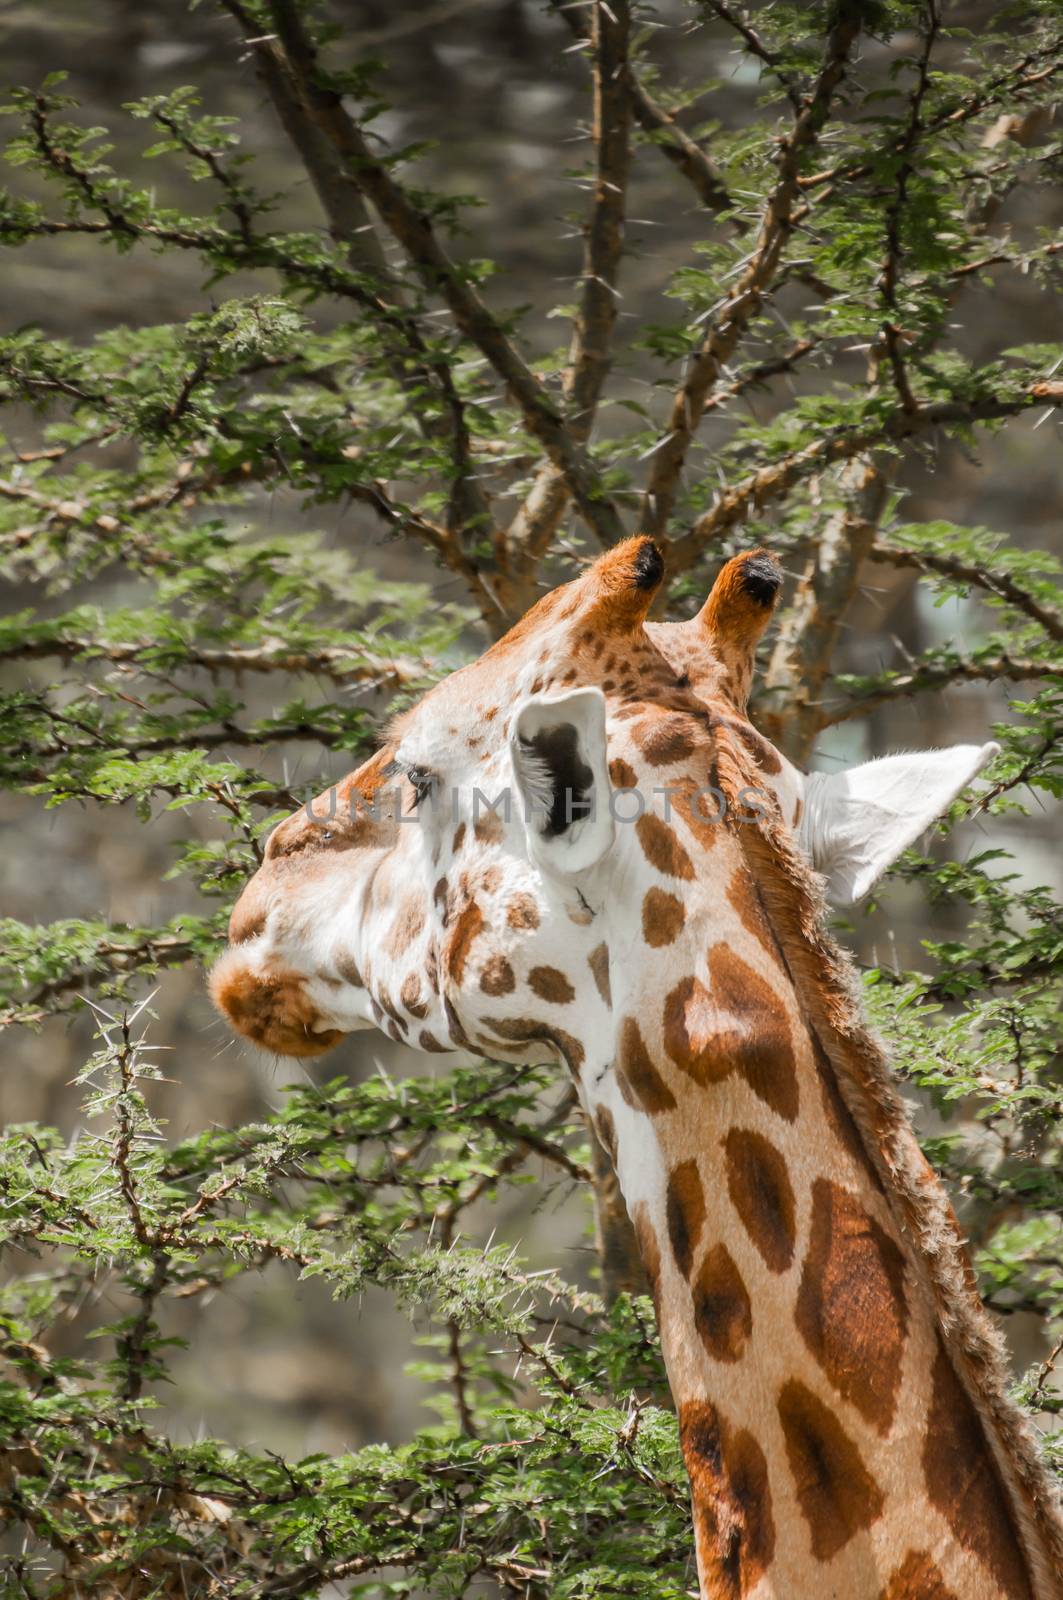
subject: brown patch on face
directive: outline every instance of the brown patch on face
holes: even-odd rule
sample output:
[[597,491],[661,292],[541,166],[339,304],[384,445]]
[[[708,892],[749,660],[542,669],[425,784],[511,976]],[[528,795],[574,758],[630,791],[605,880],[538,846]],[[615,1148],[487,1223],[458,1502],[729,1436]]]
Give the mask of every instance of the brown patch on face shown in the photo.
[[614,1119],[606,1106],[598,1106],[594,1118],[595,1128],[599,1141],[615,1167],[618,1153],[618,1143]]
[[400,999],[403,1006],[409,1014],[419,1020],[423,1020],[428,1012],[428,1005],[422,1000],[420,981],[415,973],[409,973],[403,982],[400,991]]
[[695,745],[693,730],[687,719],[679,715],[665,715],[647,719],[635,725],[632,731],[635,740],[649,765],[655,767],[675,765],[687,759],[691,754]]
[[680,1440],[691,1485],[702,1592],[708,1600],[738,1600],[753,1590],[770,1565],[775,1552],[775,1534],[767,1461],[758,1443],[747,1430],[735,1430],[711,1403],[702,1400],[683,1402],[679,1412]]
[[365,987],[361,972],[352,958],[346,955],[341,955],[336,960],[336,969],[343,981],[353,987],[360,988]]
[[569,1004],[575,997],[575,991],[567,976],[558,969],[546,966],[535,966],[528,974],[528,985],[539,998],[553,1004]]
[[680,1163],[669,1172],[666,1195],[666,1220],[673,1255],[681,1275],[689,1279],[697,1246],[704,1224],[706,1212],[705,1198],[696,1160],[691,1159]]
[[812,1185],[812,1217],[809,1243],[796,1303],[795,1325],[836,1391],[854,1406],[884,1436],[892,1423],[901,1376],[901,1360],[909,1315],[904,1290],[904,1259],[898,1247],[874,1219],[867,1214],[854,1194],[822,1178]]
[[644,939],[652,948],[661,948],[675,941],[685,922],[685,910],[681,901],[671,893],[652,887],[645,896],[642,909],[642,926]]
[[609,952],[606,944],[602,943],[595,948],[588,957],[588,962],[598,993],[606,1006],[611,1007],[611,993],[609,969]]
[[856,1534],[869,1528],[883,1512],[884,1498],[881,1489],[869,1473],[854,1442],[850,1439],[836,1415],[813,1393],[797,1380],[788,1380],[780,1391],[778,1409],[790,1468],[799,1505],[810,1533],[813,1554],[821,1563],[832,1559]]
[[629,763],[622,758],[618,757],[610,761],[608,770],[613,786],[618,789],[636,789],[638,785],[637,775]]
[[515,987],[515,977],[512,967],[507,959],[500,955],[495,955],[488,960],[483,969],[480,980],[480,987],[483,992],[494,997],[499,997],[512,992]]
[[447,1024],[449,1036],[452,1044],[466,1048],[471,1048],[471,1042],[466,1032],[451,1000],[448,996],[443,995],[443,1009]]
[[910,1550],[899,1567],[891,1575],[878,1600],[958,1600],[957,1596],[945,1583],[939,1568],[927,1552]]
[[474,836],[479,843],[489,843],[496,842],[502,839],[504,835],[504,826],[501,818],[495,810],[485,809],[476,820],[474,824]]
[[453,984],[460,986],[464,979],[465,967],[473,944],[485,926],[483,915],[476,900],[469,900],[456,919],[445,948],[443,960]]
[[405,897],[384,941],[384,953],[393,960],[399,958],[419,936],[424,929],[426,918],[425,906],[421,894],[414,892]]
[[944,1349],[940,1344],[932,1376],[932,1396],[922,1460],[929,1501],[943,1516],[961,1547],[980,1558],[1008,1600],[1029,1600],[1030,1590],[1024,1561],[1008,1509],[1009,1502],[977,1414]]
[[480,883],[483,891],[492,896],[502,884],[502,869],[497,865],[492,865],[484,870],[480,878]]
[[529,894],[521,892],[514,895],[509,902],[506,915],[507,924],[512,929],[521,931],[538,929],[540,922],[540,916],[537,904],[533,897]]
[[463,820],[458,825],[453,836],[452,843],[452,853],[457,854],[463,844],[466,832],[466,825]]
[[232,949],[222,956],[210,974],[210,992],[214,1003],[236,1031],[264,1048],[282,1055],[305,1058],[321,1055],[345,1037],[341,1030],[315,1031],[318,1014],[306,995],[303,979],[297,973],[282,971],[260,975],[251,970],[238,949]]
[[622,1096],[628,1105],[652,1114],[675,1109],[676,1101],[650,1056],[635,1018],[624,1018],[621,1030],[620,1043],[616,1065],[617,1080]]
[[752,1332],[752,1310],[750,1298],[738,1267],[725,1245],[720,1243],[708,1251],[692,1286],[693,1312],[697,1331],[708,1354],[718,1361],[732,1363],[741,1358]]
[[783,1155],[767,1138],[752,1130],[732,1129],[722,1141],[726,1158],[728,1192],[732,1203],[755,1246],[770,1270],[777,1273],[785,1272],[792,1263],[796,1238],[794,1194]]
[[794,1053],[789,1023],[769,985],[722,942],[709,952],[709,988],[694,977],[685,978],[665,999],[664,1044],[670,1058],[699,1084],[718,1082],[734,1070],[744,1077],[755,1094],[786,1120],[793,1121],[798,1113],[799,1094]]
[[572,1071],[577,1072],[585,1058],[585,1051],[580,1041],[561,1029],[549,1026],[540,1021],[526,1018],[485,1018],[484,1026],[501,1038],[520,1044],[548,1043],[558,1050]]
[[371,1000],[374,1015],[379,1023],[381,1019],[380,1013],[387,1016],[393,1024],[404,1032],[407,1028],[407,1024],[394,1003],[387,988],[381,985],[377,992],[376,998]]
[[646,812],[636,821],[636,834],[645,856],[649,863],[663,875],[690,881],[694,876],[694,868],[687,853],[679,841],[673,829],[652,812]]

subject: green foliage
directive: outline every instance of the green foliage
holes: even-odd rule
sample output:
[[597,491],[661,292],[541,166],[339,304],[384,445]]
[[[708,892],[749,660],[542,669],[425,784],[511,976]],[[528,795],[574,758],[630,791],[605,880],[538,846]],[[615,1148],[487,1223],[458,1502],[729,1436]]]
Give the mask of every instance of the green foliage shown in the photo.
[[[37,804],[122,808],[131,828],[169,811],[192,818],[166,882],[196,909],[156,925],[0,922],[0,1025],[58,1026],[52,1018],[90,1006],[98,1023],[86,1128],[66,1142],[53,1128],[9,1127],[0,1145],[0,1238],[14,1265],[0,1301],[0,1516],[13,1526],[7,1593],[56,1599],[179,1596],[486,1594],[670,1600],[694,1583],[687,1496],[649,1302],[622,1295],[613,1305],[477,1236],[469,1208],[511,1186],[535,1182],[540,1203],[587,1179],[590,1154],[568,1089],[548,1072],[484,1064],[398,1084],[383,1077],[291,1089],[270,1119],[176,1141],[153,1112],[155,1067],[144,997],[168,967],[209,962],[271,826],[325,781],[289,776],[288,757],[324,746],[352,767],[377,744],[392,711],[450,669],[472,649],[471,622],[495,634],[606,537],[655,509],[643,496],[671,435],[667,407],[701,359],[716,361],[659,531],[670,564],[670,615],[683,615],[731,550],[761,539],[813,575],[828,520],[852,515],[845,467],[869,461],[888,486],[900,466],[1063,402],[1059,347],[1011,339],[977,358],[954,335],[958,297],[1022,272],[1048,293],[1059,288],[1060,242],[1039,226],[992,232],[1002,200],[1059,183],[1061,141],[1048,119],[1063,59],[1056,0],[1004,7],[973,35],[909,0],[854,9],[882,49],[845,73],[827,128],[796,147],[795,122],[820,86],[829,35],[847,5],[757,4],[734,42],[759,106],[732,127],[705,120],[704,84],[662,83],[653,64],[655,25],[633,35],[641,81],[710,155],[723,198],[698,191],[705,236],[669,276],[662,265],[657,321],[619,320],[613,366],[650,362],[657,393],[620,381],[600,398],[610,426],[588,440],[597,400],[574,397],[568,328],[553,349],[493,287],[490,311],[478,295],[491,263],[461,256],[462,216],[477,197],[428,192],[421,147],[389,148],[372,125],[386,107],[373,63],[330,66],[337,33],[317,5],[220,0],[298,146],[327,224],[266,185],[235,119],[206,110],[196,89],[146,96],[114,114],[143,135],[151,182],[120,171],[106,129],[86,126],[61,74],[9,94],[11,189],[0,194],[0,244],[31,252],[37,241],[77,241],[114,253],[115,275],[150,269],[152,254],[195,261],[205,286],[187,318],[158,326],[131,319],[79,341],[34,326],[0,336],[0,406],[33,418],[40,450],[6,450],[0,468],[0,558],[19,612],[0,621],[0,783]],[[1052,892],[1023,884],[998,849],[963,862],[909,854],[894,880],[927,900],[927,938],[917,972],[876,965],[867,975],[871,1010],[894,1048],[898,1073],[936,1114],[925,1141],[973,1240],[986,1303],[1003,1314],[1063,1319],[1060,1027],[1063,910]],[[172,1371],[167,1306],[227,1291],[244,1275],[270,1269],[322,1280],[338,1298],[376,1286],[430,1326],[418,1371],[438,1415],[413,1440],[302,1460],[169,1434],[162,1398]],[[963,637],[880,673],[843,674],[803,644],[834,638],[857,588],[856,571],[811,618],[780,681],[760,704],[793,755],[806,759],[813,737],[889,704],[961,683],[1017,685],[994,732],[1001,745],[982,807],[990,818],[1063,796],[1063,615],[1052,554],[1013,547],[991,528],[906,520],[899,491],[885,494],[869,557],[918,576],[920,591],[939,606],[963,601]],[[264,503],[361,514],[366,531],[414,545],[437,569],[438,583],[383,582],[350,539],[275,532]],[[606,370],[610,346],[592,286],[613,270],[592,259],[572,296],[543,284],[538,327],[570,321],[588,369]],[[1027,1374],[1017,1391],[1063,1467],[1050,1360]],[[552,470],[564,489],[554,522],[526,534],[511,515]],[[637,164],[676,153],[667,119],[633,129]],[[76,1356],[54,1338],[71,1306],[84,1305],[90,1339]],[[824,697],[809,708],[794,663],[818,669]],[[789,207],[776,257],[767,260],[768,222]],[[690,22],[720,27],[713,0],[689,5]],[[1000,118],[1025,125],[988,141]]]

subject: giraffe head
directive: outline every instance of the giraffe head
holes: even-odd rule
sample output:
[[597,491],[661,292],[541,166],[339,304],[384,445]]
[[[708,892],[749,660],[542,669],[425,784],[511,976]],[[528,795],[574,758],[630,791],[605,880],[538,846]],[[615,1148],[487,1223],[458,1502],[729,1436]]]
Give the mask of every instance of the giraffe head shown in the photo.
[[[280,1055],[318,1055],[351,1031],[374,1026],[424,1051],[473,1050],[497,1058],[531,1061],[556,1052],[578,1076],[591,1060],[603,1072],[618,1046],[610,1001],[611,971],[665,945],[689,919],[708,919],[707,939],[729,870],[720,835],[778,806],[839,900],[857,899],[953,798],[995,750],[991,745],[891,758],[831,777],[801,775],[752,728],[745,715],[756,645],[770,619],[780,585],[779,567],[764,550],[737,556],[723,568],[700,614],[680,624],[646,622],[664,564],[652,540],[637,537],[608,551],[579,579],[550,593],[480,659],[441,682],[392,726],[386,745],[362,767],[277,827],[231,918],[230,947],[211,974],[212,997],[237,1031]],[[716,781],[716,742],[722,731],[742,742],[760,776],[729,814]]]

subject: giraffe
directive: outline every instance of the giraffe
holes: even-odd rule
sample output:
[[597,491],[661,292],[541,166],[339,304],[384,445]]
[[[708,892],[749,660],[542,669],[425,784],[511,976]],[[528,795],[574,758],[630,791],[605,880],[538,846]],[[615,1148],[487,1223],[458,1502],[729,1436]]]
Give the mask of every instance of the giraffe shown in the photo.
[[915,1139],[880,1045],[862,1017],[851,964],[826,930],[824,894],[854,901],[969,783],[995,745],[889,757],[832,777],[798,773],[746,717],[755,650],[779,595],[780,569],[767,551],[751,550],[724,565],[698,617],[676,624],[647,620],[665,565],[653,541],[637,537],[609,550],[578,579],[547,594],[498,644],[439,684],[391,726],[384,746],[362,767],[276,828],[232,915],[229,946],[210,976],[213,999],[235,1030],[278,1054],[317,1055],[354,1030],[375,1027],[426,1052],[473,1051],[519,1064],[554,1059],[567,1066],[619,1180],[651,1286],[691,1489],[702,1600],[801,1600],[1045,1600],[1063,1595],[1063,1526],[1027,1426],[1007,1396],[1003,1344],[980,1304],[953,1210]]

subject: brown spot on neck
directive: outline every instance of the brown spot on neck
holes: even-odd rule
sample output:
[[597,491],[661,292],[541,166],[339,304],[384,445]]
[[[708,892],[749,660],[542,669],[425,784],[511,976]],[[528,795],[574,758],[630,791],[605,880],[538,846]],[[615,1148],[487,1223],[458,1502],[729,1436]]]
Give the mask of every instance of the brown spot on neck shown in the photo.
[[607,1007],[612,1006],[608,946],[602,942],[589,955],[588,962],[599,996]]
[[788,1270],[793,1260],[796,1239],[795,1198],[783,1155],[766,1137],[752,1130],[731,1129],[723,1140],[726,1162],[728,1192],[732,1203],[746,1230],[768,1268],[777,1274]]
[[677,714],[654,715],[634,725],[632,732],[635,741],[648,764],[654,768],[679,764],[691,755],[695,747],[695,731],[688,719]]
[[661,948],[673,943],[683,928],[685,920],[685,909],[680,899],[676,895],[652,886],[644,897],[642,909],[642,930],[645,941],[653,948]]
[[652,1114],[676,1109],[676,1101],[649,1054],[635,1018],[627,1017],[621,1025],[619,1046],[615,1070],[621,1094],[628,1105]]
[[663,1029],[665,1051],[672,1061],[702,1086],[720,1081],[734,1071],[743,1076],[755,1094],[787,1121],[795,1120],[800,1102],[795,1059],[788,1020],[771,988],[722,942],[709,953],[709,987],[695,977],[685,978],[666,996]]
[[480,987],[483,992],[493,997],[500,997],[512,992],[516,982],[512,966],[504,956],[497,954],[489,959],[483,969],[480,979]]
[[708,1354],[717,1361],[732,1363],[740,1359],[752,1334],[753,1322],[751,1299],[738,1267],[726,1246],[721,1242],[708,1251],[691,1286],[695,1327]]
[[537,966],[532,968],[528,975],[528,985],[538,997],[552,1004],[565,1005],[575,999],[575,991],[567,976],[558,969],[547,966]]
[[809,1530],[813,1554],[821,1563],[831,1560],[856,1534],[869,1528],[885,1508],[883,1492],[868,1471],[857,1447],[834,1412],[798,1380],[789,1380],[780,1391],[778,1409],[797,1500]]
[[984,1564],[1008,1600],[1031,1600],[1026,1566],[1009,1510],[1009,1501],[977,1414],[943,1346],[939,1345],[932,1378],[932,1395],[923,1454],[923,1467],[929,1501],[942,1513],[958,1542]]
[[820,1177],[813,1183],[811,1231],[796,1305],[795,1326],[837,1392],[848,1401],[884,1436],[890,1429],[897,1401],[908,1312],[904,1289],[904,1258],[899,1248],[849,1191]]
[[683,1402],[679,1415],[681,1445],[692,1489],[699,1572],[705,1600],[737,1600],[752,1591],[770,1565],[775,1551],[775,1533],[767,1462],[760,1446],[749,1431],[736,1429],[706,1400]]
[[939,1568],[927,1552],[910,1550],[898,1568],[892,1573],[878,1600],[958,1600],[957,1596],[945,1583]]
[[422,1020],[427,1016],[429,1007],[422,998],[420,981],[416,973],[411,972],[404,978],[400,991],[400,1000],[402,1005],[409,1014],[418,1020]]
[[666,1218],[670,1242],[677,1267],[684,1278],[689,1278],[697,1245],[704,1225],[706,1212],[705,1198],[696,1160],[692,1159],[680,1163],[672,1169],[668,1176],[666,1192]]
[[689,856],[679,841],[673,829],[653,812],[646,812],[636,821],[636,834],[647,861],[662,875],[688,881],[695,877],[694,868]]
[[529,931],[537,929],[540,924],[540,916],[536,900],[528,893],[521,892],[513,895],[507,906],[506,920],[509,927],[518,931]]

